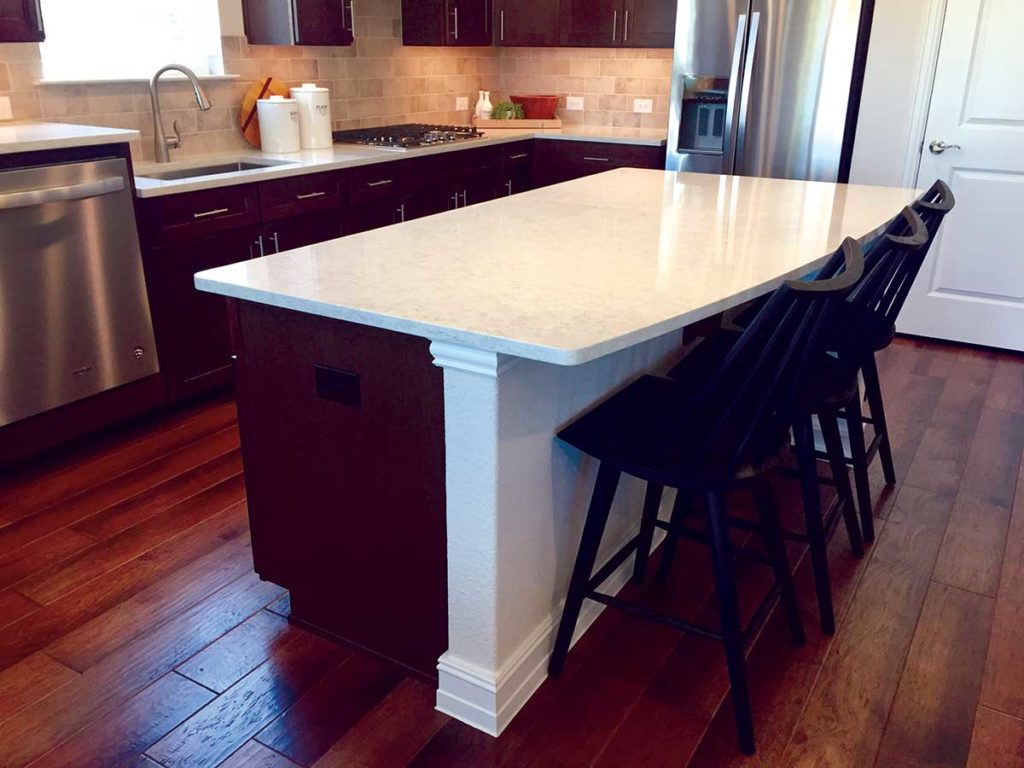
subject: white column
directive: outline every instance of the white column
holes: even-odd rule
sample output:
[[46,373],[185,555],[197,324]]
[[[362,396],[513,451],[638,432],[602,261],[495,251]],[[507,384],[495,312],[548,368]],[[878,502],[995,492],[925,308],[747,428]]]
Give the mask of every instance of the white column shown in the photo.
[[[498,735],[546,677],[546,667],[593,483],[596,463],[554,439],[558,427],[641,373],[658,367],[679,349],[682,335],[675,333],[581,366],[553,366],[441,342],[431,344],[435,365],[444,368],[445,402],[449,648],[439,660],[437,708],[487,733]],[[605,538],[604,551],[608,555],[632,536],[638,524],[643,486],[634,480],[621,485]],[[598,615],[602,606],[588,601],[577,632],[578,637]],[[625,583],[629,572],[627,563],[607,586],[612,592]]]

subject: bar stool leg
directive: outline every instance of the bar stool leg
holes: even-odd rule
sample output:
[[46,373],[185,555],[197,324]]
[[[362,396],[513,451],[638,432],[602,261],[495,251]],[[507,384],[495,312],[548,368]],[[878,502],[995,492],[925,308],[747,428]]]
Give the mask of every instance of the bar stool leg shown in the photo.
[[708,492],[708,523],[714,566],[714,571],[722,621],[722,632],[740,748],[743,753],[751,755],[755,753],[755,741],[745,662],[744,645],[734,580],[729,550],[727,514],[724,493]]
[[754,483],[752,488],[755,501],[764,530],[765,539],[775,577],[780,589],[780,597],[787,619],[793,641],[796,645],[804,645],[806,641],[801,616],[785,546],[781,524],[770,484],[764,480],[759,480]]
[[585,522],[582,536],[552,654],[549,661],[549,675],[557,678],[562,672],[585,596],[589,590],[589,584],[604,531],[621,474],[619,470],[602,461]]
[[864,555],[863,541],[854,504],[853,492],[850,483],[846,459],[838,424],[837,412],[832,411],[824,411],[817,414],[822,429],[833,477],[839,500],[840,507],[852,551],[859,557]]
[[817,457],[815,452],[813,428],[810,414],[804,414],[794,425],[794,435],[807,532],[819,614],[822,632],[827,635],[835,634],[835,623],[827,549],[827,543],[821,506],[820,490],[817,474]]
[[691,514],[692,508],[689,497],[682,490],[678,490],[674,504],[666,537],[656,577],[658,581],[663,582],[667,580],[675,557],[680,537],[679,532],[685,518]]
[[874,541],[873,508],[864,434],[860,392],[858,386],[855,398],[843,409],[848,426],[854,477],[855,481],[863,541],[868,542]]
[[878,451],[883,470],[885,481],[888,485],[896,485],[896,477],[889,433],[886,420],[879,376],[874,352],[866,357],[862,370],[865,383],[865,388],[875,432],[880,438]]
[[647,562],[650,556],[653,537],[664,488],[664,486],[648,481],[645,497],[634,567],[633,578],[636,583],[643,583],[645,574]]

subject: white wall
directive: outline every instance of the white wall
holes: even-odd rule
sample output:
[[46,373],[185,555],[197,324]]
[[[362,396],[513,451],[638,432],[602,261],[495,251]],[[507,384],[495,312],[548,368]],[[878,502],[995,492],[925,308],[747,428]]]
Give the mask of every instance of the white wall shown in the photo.
[[918,88],[923,79],[929,86],[933,75],[937,39],[946,0],[877,0],[866,72],[862,104],[851,170],[851,183],[901,186],[914,184],[930,90]]
[[242,14],[242,7],[241,0],[219,0],[220,7],[221,27],[221,34],[228,36],[242,36],[244,28]]

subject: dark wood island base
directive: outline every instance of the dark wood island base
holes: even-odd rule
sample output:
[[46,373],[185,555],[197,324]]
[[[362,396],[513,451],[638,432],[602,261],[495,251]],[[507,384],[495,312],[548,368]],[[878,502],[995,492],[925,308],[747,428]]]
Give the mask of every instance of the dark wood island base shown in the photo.
[[376,653],[422,675],[437,678],[437,659],[447,648],[447,599],[443,372],[432,364],[428,340],[244,301],[230,301],[233,346],[237,357],[237,400],[255,567],[260,577],[290,589],[294,622]]

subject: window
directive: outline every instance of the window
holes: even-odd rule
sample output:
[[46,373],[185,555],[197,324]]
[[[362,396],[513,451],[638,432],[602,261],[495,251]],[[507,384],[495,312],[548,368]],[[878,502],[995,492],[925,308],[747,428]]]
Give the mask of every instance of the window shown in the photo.
[[184,64],[200,75],[223,75],[223,64],[218,3],[214,0],[42,0],[48,40],[41,45],[44,80],[133,79],[150,77],[161,67],[170,63]]

